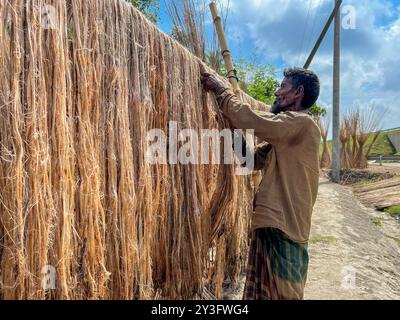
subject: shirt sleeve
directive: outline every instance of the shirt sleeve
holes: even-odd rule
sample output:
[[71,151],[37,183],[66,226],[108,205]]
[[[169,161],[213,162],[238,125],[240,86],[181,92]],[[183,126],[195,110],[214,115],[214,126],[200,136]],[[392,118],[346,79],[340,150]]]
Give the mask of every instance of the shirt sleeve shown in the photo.
[[253,129],[255,136],[276,146],[285,144],[296,136],[302,129],[304,122],[299,120],[292,112],[287,112],[276,115],[272,113],[264,111],[253,110],[248,103],[244,103],[230,90],[226,90],[217,95],[217,100],[223,113],[231,122],[234,127],[244,130]]
[[267,143],[264,144],[256,148],[256,150],[254,154],[254,170],[261,170],[265,168],[266,162],[267,157],[269,153],[272,149],[272,145]]
[[[243,136],[241,137],[242,141],[242,146],[241,155],[251,153],[253,158],[254,158],[254,170],[261,170],[265,168],[267,156],[272,149],[272,145],[266,142],[262,144],[257,146],[254,151],[250,151],[248,144],[245,138]],[[241,165],[244,167],[246,166],[246,162]]]

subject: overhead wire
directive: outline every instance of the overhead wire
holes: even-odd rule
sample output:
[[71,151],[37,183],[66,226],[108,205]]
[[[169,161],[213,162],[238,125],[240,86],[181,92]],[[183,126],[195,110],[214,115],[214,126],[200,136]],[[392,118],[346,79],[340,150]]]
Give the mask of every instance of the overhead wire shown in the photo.
[[308,25],[310,13],[311,8],[312,0],[309,0],[309,4],[308,9],[307,16],[303,32],[302,38],[300,51],[298,55],[298,60],[297,64],[299,65],[304,46],[305,35]]
[[314,38],[314,34],[317,17],[320,12],[321,8],[321,0],[318,0],[318,1],[313,14],[311,31],[309,34],[309,39],[307,42],[307,36],[306,39],[305,44],[306,44],[304,53],[302,56],[302,61],[305,61],[307,58],[307,56],[311,50],[312,42]]

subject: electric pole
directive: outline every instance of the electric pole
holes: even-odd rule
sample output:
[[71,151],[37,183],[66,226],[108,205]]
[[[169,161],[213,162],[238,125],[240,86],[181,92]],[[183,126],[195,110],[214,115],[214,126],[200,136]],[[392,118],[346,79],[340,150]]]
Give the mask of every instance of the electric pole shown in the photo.
[[[341,17],[340,10],[338,10],[335,17],[334,30],[334,53],[333,88],[333,144],[332,167],[332,178],[334,182],[340,182],[340,41]],[[340,1],[336,0],[336,4]]]

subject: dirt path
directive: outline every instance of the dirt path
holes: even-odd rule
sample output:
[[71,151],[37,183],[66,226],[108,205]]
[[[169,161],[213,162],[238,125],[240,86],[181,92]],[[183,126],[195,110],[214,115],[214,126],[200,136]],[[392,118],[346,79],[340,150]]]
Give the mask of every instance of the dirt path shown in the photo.
[[394,219],[384,214],[362,206],[353,195],[350,188],[331,183],[323,179],[320,186],[318,199],[314,209],[311,234],[309,246],[310,262],[307,285],[305,291],[305,299],[400,299],[400,224]]
[[[365,299],[400,299],[400,223],[386,214],[364,207],[355,197],[350,187],[346,187],[332,183],[325,179],[321,179],[317,202],[314,208],[311,233],[309,245],[310,264],[304,298],[308,300],[331,299],[343,300],[352,299],[360,300]],[[227,290],[227,299],[241,299],[246,276],[242,275],[237,289],[233,291]]]

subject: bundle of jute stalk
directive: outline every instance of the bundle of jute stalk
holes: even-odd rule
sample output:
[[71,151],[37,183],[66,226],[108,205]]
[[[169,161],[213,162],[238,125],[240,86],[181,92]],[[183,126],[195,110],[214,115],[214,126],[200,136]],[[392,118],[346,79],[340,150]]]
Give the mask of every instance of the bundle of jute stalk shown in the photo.
[[329,147],[327,140],[329,131],[330,123],[330,117],[328,114],[327,116],[318,120],[318,124],[321,132],[322,140],[322,153],[320,157],[320,168],[329,168],[331,165],[331,155]]
[[[152,128],[168,132],[171,121],[177,123],[178,129],[223,129],[228,126],[213,98],[203,92],[200,83],[200,61],[168,36],[161,32],[130,5],[120,0],[61,1],[57,0],[9,0],[0,2],[0,209],[0,296],[4,299],[106,299],[201,298],[204,284],[208,286],[221,298],[223,280],[229,275],[234,282],[244,265],[250,206],[254,188],[248,177],[236,177],[234,164],[185,165],[177,163],[149,164],[146,152],[148,148],[147,134]],[[241,98],[251,103],[257,108],[263,108],[244,94]],[[210,262],[210,251],[215,251],[216,257]]]

